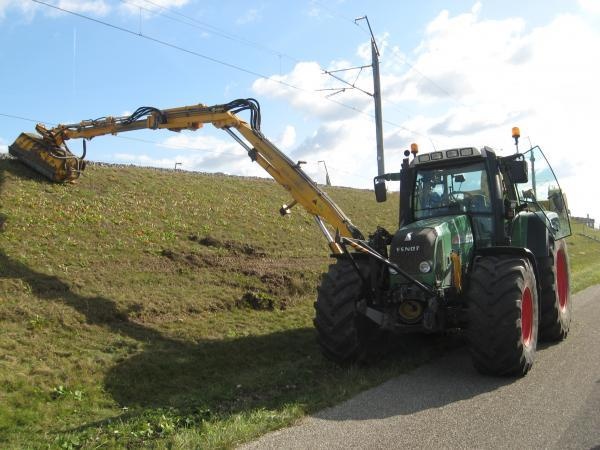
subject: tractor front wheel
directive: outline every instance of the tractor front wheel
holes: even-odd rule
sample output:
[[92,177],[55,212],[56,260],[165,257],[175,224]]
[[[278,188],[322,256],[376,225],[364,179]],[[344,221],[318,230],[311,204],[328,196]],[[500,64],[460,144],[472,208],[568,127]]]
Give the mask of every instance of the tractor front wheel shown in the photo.
[[[315,306],[316,315],[314,321],[317,332],[317,339],[323,354],[329,359],[338,363],[360,362],[366,360],[372,348],[374,338],[379,332],[377,325],[372,322],[357,311],[357,302],[364,299],[365,288],[359,275],[351,262],[346,259],[340,259],[334,264],[330,265],[329,270],[324,276],[318,291],[318,296]],[[365,264],[359,266],[364,280],[369,280],[369,271]]]
[[538,298],[535,277],[531,264],[527,259],[507,255],[481,257],[476,260],[467,295],[468,299],[468,329],[467,333],[473,364],[478,371],[485,374],[501,376],[524,376],[533,364],[537,345],[538,327]]

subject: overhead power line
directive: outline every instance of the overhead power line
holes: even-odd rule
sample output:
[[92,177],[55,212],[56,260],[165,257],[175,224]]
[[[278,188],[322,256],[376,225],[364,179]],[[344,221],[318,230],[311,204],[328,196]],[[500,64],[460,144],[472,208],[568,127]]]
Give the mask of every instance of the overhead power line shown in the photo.
[[[182,24],[214,34],[220,37],[255,48],[279,57],[284,57],[294,62],[301,62],[296,58],[283,52],[271,48],[265,45],[235,34],[190,16],[161,5],[150,0],[140,0],[152,6],[157,9],[145,7],[131,0],[120,0],[122,3],[129,4],[152,14],[157,15]],[[183,20],[159,12],[156,9],[187,19]]]
[[318,0],[311,0],[311,3],[317,5],[323,9],[329,12],[332,16],[337,18],[345,22],[351,23],[361,29],[365,34],[369,35],[369,31],[354,21],[354,19],[339,12],[332,8],[328,5]]
[[[119,0],[123,3],[132,5],[153,14],[193,27],[210,32],[218,36],[256,48],[279,57],[284,57],[294,62],[299,63],[300,59],[283,52],[272,49],[265,45],[245,38],[213,25],[159,4],[151,0]],[[360,72],[352,83],[332,74],[341,71],[336,69],[331,71],[321,68],[324,73],[349,86],[349,88],[331,88],[321,89],[317,91],[335,91],[325,96],[326,99],[350,89],[356,89],[371,96],[372,94],[356,86]],[[407,59],[402,57],[402,61],[426,81],[435,87],[446,96],[461,106],[471,109],[438,83],[426,75]],[[328,11],[332,16],[359,27],[365,34],[370,35],[372,31],[363,27],[361,22],[347,16],[318,0],[314,0],[310,2]],[[398,111],[411,116],[415,113],[407,108],[389,99],[382,93],[382,99],[387,105],[391,105]],[[187,22],[139,5],[136,1],[142,1],[147,4],[151,5],[155,8],[186,19]],[[415,132],[414,133],[431,141],[431,137]],[[371,67],[368,65],[359,67],[361,69]],[[402,128],[411,132],[406,127]]]
[[[161,45],[169,47],[201,58],[212,62],[221,65],[261,78],[265,78],[269,79],[269,77],[249,69],[224,61],[218,59],[165,41],[137,32],[131,30],[117,25],[73,11],[51,4],[38,0],[31,0],[34,2],[75,16],[103,25],[131,35],[151,41]],[[294,89],[298,89],[297,87],[280,80],[270,79],[273,81]]]
[[[133,31],[129,29],[58,6],[39,0],[31,0],[34,2],[65,13],[111,28],[136,37],[141,38],[160,45],[177,50],[232,69],[267,80],[297,91],[311,93],[315,92],[293,85],[282,80],[268,76],[247,68],[234,64],[182,47],[142,33]],[[335,100],[328,97],[321,97],[330,102],[368,117],[374,118],[374,115],[347,104]],[[421,133],[390,121],[383,121],[387,124],[397,128],[402,129],[415,135],[429,139],[429,137]]]
[[[165,11],[186,19],[185,21],[156,11],[156,10],[139,5],[137,1],[127,0],[119,0],[123,3],[132,5],[150,13],[199,29],[213,33],[218,36],[262,50],[279,57],[285,57],[296,63],[302,62],[301,60],[286,53],[271,49],[270,47],[264,45],[229,32],[223,29],[199,20],[175,10],[171,8],[168,8],[150,0],[140,0],[160,10]],[[356,86],[356,84],[364,68],[372,67],[369,64],[351,69],[360,69],[360,70],[353,83],[350,83],[340,77],[332,74],[350,69],[334,70],[328,70],[321,68],[322,72],[357,90],[372,96],[372,94]],[[345,91],[349,88],[327,88],[325,89],[319,89],[316,91],[336,91],[326,96],[326,98]],[[338,17],[342,17],[326,6],[322,4],[323,8],[328,10],[333,13]],[[360,26],[357,22],[345,17],[342,19]],[[320,4],[315,1],[314,4]],[[367,31],[360,27],[363,31]]]
[[[469,109],[473,108],[467,105],[438,83],[418,68],[406,58],[401,58],[401,61],[404,63],[419,75],[423,79],[435,87],[445,96],[453,100],[459,105]],[[312,2],[319,5],[331,13],[331,14],[357,26],[368,35],[370,31],[359,25],[361,24],[355,20],[352,20],[333,8],[324,4],[318,0],[312,0]],[[389,103],[394,104],[392,101],[386,101]]]
[[[6,117],[8,118],[17,119],[25,121],[27,121],[35,123],[43,123],[43,121],[27,118],[20,116],[9,114],[4,113],[0,113],[0,116]],[[55,124],[50,124],[53,125]]]
[[[301,62],[300,59],[287,53],[281,52],[264,45],[229,32],[228,31],[192,17],[175,10],[164,6],[150,0],[140,0],[162,11],[166,11],[172,14],[186,19],[185,21],[156,11],[152,9],[141,6],[136,1],[128,0],[119,0],[123,3],[132,5],[150,13],[199,29],[207,31],[223,38],[244,44],[264,51],[279,57],[284,57],[296,63]],[[363,65],[353,69],[361,69],[353,83],[350,83],[340,77],[333,75],[335,73],[351,69],[335,70],[328,70],[320,68],[324,74],[329,75],[347,85],[372,96],[372,94],[356,86],[358,79],[362,73],[362,69],[372,67],[369,65]],[[318,4],[329,12],[334,16],[357,26],[368,35],[370,31],[361,26],[361,23],[339,14],[325,4],[317,1],[313,1],[314,4]],[[349,88],[324,88],[317,91],[335,91],[327,96],[327,98],[345,91]],[[389,100],[383,98],[385,103],[396,106],[396,110],[404,110],[404,113],[414,114],[412,111]]]

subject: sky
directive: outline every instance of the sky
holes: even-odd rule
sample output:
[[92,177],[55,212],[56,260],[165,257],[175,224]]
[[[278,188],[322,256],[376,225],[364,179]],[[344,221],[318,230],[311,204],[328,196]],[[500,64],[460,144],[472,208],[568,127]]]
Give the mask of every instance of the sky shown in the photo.
[[[128,115],[141,105],[165,108],[197,104],[222,104],[238,98],[256,98],[261,104],[263,133],[294,160],[307,161],[303,169],[319,183],[325,183],[325,165],[334,185],[370,188],[377,171],[370,41],[367,21],[354,19],[367,16],[379,47],[383,111],[383,126],[386,172],[398,172],[403,152],[415,141],[423,152],[458,147],[494,147],[502,156],[515,152],[510,128],[521,127],[521,151],[538,144],[544,151],[567,195],[572,215],[600,218],[600,204],[592,180],[599,179],[600,153],[596,131],[600,124],[600,0],[456,1],[260,0],[0,0],[0,152],[5,152],[21,131],[32,131],[38,121],[50,126],[106,116]],[[177,162],[185,170],[252,176],[268,176],[226,133],[206,127],[196,132],[142,131],[96,138],[88,144],[88,160],[173,168]],[[358,90],[324,72],[368,66],[334,73]],[[80,142],[69,142],[73,153],[81,153]]]

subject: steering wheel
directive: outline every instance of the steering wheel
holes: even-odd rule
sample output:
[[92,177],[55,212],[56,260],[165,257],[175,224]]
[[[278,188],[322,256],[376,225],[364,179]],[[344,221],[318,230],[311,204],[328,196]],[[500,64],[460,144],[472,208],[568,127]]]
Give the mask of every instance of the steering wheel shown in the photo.
[[449,196],[450,201],[457,202],[455,203],[461,204],[471,211],[484,211],[488,209],[488,199],[485,195],[481,194],[473,194],[468,192],[460,191],[453,191]]

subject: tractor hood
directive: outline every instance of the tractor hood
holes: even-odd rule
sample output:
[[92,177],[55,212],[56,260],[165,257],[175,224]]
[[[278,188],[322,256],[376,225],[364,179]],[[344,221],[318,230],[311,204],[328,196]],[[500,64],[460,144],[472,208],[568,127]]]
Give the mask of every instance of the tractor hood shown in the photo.
[[[466,215],[453,215],[429,218],[417,221],[399,229],[393,238],[390,250],[390,259],[402,269],[419,280],[433,287],[449,287],[452,283],[452,263],[451,253],[455,252],[460,256],[461,264],[461,271],[463,271],[471,258],[473,247],[473,235],[469,219]],[[407,282],[403,277],[398,276],[396,282],[401,283]],[[396,284],[393,279],[391,284]],[[393,273],[391,278],[395,278]]]

